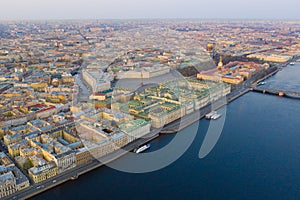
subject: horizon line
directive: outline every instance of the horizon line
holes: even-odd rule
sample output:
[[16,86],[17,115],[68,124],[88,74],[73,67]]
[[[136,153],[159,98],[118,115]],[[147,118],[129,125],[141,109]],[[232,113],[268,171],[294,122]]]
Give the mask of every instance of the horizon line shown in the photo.
[[156,17],[148,18],[146,17],[138,18],[108,18],[102,17],[104,18],[64,18],[58,19],[60,18],[54,19],[56,18],[40,19],[33,19],[27,18],[29,19],[0,19],[0,22],[12,22],[27,21],[25,22],[32,21],[89,21],[87,20],[96,21],[123,21],[138,20],[151,21],[162,20],[166,21],[179,20],[189,20],[210,21],[299,21],[300,23],[300,19],[286,18],[200,18],[196,17],[184,18],[186,17],[178,18],[166,18],[164,17],[160,18]]

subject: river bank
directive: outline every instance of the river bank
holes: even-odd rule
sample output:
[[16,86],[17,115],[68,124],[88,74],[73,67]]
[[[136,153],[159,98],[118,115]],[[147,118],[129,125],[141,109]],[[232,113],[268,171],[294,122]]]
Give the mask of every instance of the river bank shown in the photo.
[[[16,193],[12,196],[20,199],[25,199],[29,198],[46,191],[61,184],[74,179],[71,177],[77,177],[93,170],[105,164],[113,161],[123,156],[130,151],[134,150],[138,146],[145,144],[151,141],[159,136],[159,134],[173,134],[177,132],[186,128],[192,124],[198,121],[202,118],[208,113],[212,111],[211,105],[209,105],[185,117],[167,125],[162,131],[155,130],[150,134],[154,134],[152,137],[137,141],[123,148],[124,151],[117,151],[109,155],[106,159],[104,158],[101,160],[106,160],[106,162],[94,162],[89,164],[85,166],[80,166],[68,172],[62,176],[55,177],[39,184],[35,184],[28,189],[20,192],[21,193]],[[219,109],[249,92],[249,87],[246,86],[239,89],[228,95],[226,101],[218,101],[214,103],[214,110]],[[39,186],[44,186],[40,189],[35,189]],[[11,196],[4,199],[11,199]],[[180,123],[185,120],[184,124]],[[52,180],[56,180],[54,184]],[[57,180],[61,178],[58,182]]]
[[[300,176],[298,168],[300,164],[298,151],[300,142],[299,129],[300,119],[298,115],[300,111],[299,102],[288,98],[281,98],[269,95],[264,95],[252,92],[248,93],[232,102],[226,106],[226,120],[220,138],[211,153],[203,159],[199,159],[199,150],[210,127],[210,121],[204,119],[186,128],[178,134],[183,135],[188,134],[192,131],[198,131],[192,144],[180,158],[168,166],[155,172],[139,174],[125,173],[106,166],[94,170],[80,177],[75,181],[69,181],[33,198],[33,200],[76,199],[141,199],[193,199],[276,199],[281,198],[292,199],[300,195],[299,188],[299,180]],[[299,83],[300,63],[287,68],[267,80],[265,87],[299,91]],[[162,150],[176,137],[180,137],[175,134],[165,134],[151,141],[151,148],[149,152]],[[119,158],[116,162],[120,164],[133,162],[132,156],[126,155]],[[184,141],[176,147],[180,148]],[[143,157],[143,154],[135,156]]]

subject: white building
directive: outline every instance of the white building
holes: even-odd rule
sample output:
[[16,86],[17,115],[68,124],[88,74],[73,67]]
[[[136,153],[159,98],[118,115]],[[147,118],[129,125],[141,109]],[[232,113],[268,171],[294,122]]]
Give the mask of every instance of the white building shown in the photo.
[[166,66],[160,66],[158,67],[150,67],[136,68],[135,70],[131,71],[126,71],[118,72],[117,75],[117,79],[141,79],[139,78],[147,79],[159,76],[166,74],[170,72],[170,68]]
[[94,94],[95,93],[102,91],[107,90],[111,88],[111,81],[113,80],[110,74],[108,73],[104,73],[103,71],[96,69],[85,69],[87,70],[83,70],[82,73],[83,78],[92,89]]

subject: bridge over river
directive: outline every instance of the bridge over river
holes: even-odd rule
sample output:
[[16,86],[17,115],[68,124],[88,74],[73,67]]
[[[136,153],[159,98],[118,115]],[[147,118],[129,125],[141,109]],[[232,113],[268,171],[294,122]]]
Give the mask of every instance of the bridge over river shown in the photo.
[[285,90],[276,89],[262,88],[257,87],[253,87],[249,90],[256,92],[262,93],[265,94],[276,95],[282,97],[295,98],[300,99],[300,92]]

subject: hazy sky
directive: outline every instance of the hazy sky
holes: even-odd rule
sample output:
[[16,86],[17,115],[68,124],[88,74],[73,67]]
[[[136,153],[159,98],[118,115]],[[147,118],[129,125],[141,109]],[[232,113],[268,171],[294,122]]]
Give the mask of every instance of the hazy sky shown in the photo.
[[248,1],[240,0],[106,0],[108,1],[100,0],[1,0],[0,13],[0,20],[19,19],[101,19],[108,18],[112,19],[135,18],[211,18],[250,19],[300,19],[300,0],[255,0]]

